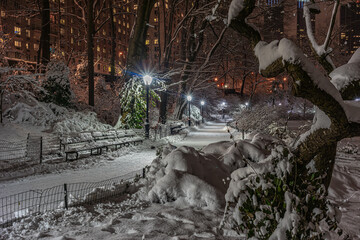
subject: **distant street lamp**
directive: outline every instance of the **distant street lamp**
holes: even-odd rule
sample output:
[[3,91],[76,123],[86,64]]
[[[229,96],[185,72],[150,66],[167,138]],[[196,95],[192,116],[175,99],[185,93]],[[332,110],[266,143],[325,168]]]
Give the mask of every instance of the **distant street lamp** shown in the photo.
[[201,111],[202,123],[204,123],[203,113],[203,109],[204,107],[205,101],[202,100],[201,103]]
[[223,102],[222,103],[223,108],[222,106],[223,120],[225,117],[224,111],[225,109],[225,104],[227,103]]
[[190,95],[188,95],[187,98],[189,109],[189,114],[188,125],[190,128],[191,124],[191,108],[190,103],[192,99],[192,96]]
[[145,82],[146,90],[146,114],[145,131],[145,138],[149,138],[149,88],[151,84],[152,80],[152,77],[148,75],[145,75],[143,78],[144,84]]

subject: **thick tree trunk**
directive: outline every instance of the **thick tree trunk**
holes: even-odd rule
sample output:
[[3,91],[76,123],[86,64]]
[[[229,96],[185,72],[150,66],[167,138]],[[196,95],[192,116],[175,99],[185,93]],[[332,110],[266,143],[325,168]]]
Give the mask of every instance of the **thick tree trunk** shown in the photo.
[[41,0],[41,29],[40,43],[38,53],[38,64],[40,63],[45,66],[47,65],[47,64],[50,60],[50,7],[49,0]]
[[127,68],[126,72],[125,79],[126,80],[130,79],[133,73],[137,73],[143,71],[142,67],[143,61],[146,57],[146,47],[145,43],[147,34],[149,20],[151,12],[155,2],[155,0],[143,0],[138,2],[139,4],[134,32],[130,39],[129,46],[127,62]]
[[87,5],[87,47],[88,67],[88,82],[89,90],[88,95],[89,93],[88,103],[91,107],[95,105],[94,100],[94,56],[93,47],[94,45],[93,40],[95,29],[93,17],[93,0],[88,0]]
[[110,75],[111,81],[114,81],[115,79],[115,64],[116,46],[116,36],[115,25],[113,19],[114,18],[113,13],[113,0],[109,0],[109,8],[111,28],[111,51],[110,68],[111,68]]

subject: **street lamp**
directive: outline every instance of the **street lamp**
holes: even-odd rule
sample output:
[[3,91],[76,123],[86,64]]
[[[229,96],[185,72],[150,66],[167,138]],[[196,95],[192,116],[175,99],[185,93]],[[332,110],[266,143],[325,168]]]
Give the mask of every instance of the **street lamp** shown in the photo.
[[189,95],[188,94],[187,99],[189,107],[189,114],[188,125],[190,128],[191,124],[191,108],[190,103],[192,99],[192,97],[193,96]]
[[205,101],[202,100],[200,103],[201,103],[201,113],[202,119],[202,123],[204,123],[203,113],[203,109],[204,107]]
[[223,120],[225,117],[224,111],[225,109],[225,102],[222,102],[222,106]]
[[145,82],[146,90],[146,114],[145,131],[145,138],[149,138],[149,88],[151,84],[152,80],[152,77],[148,75],[145,75],[143,78],[144,84]]

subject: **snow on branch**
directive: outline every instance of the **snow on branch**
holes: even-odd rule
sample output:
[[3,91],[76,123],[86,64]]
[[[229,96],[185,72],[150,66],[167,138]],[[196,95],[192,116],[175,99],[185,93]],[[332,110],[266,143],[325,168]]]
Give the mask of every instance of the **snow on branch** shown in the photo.
[[229,8],[228,15],[228,24],[229,26],[232,20],[232,19],[236,18],[243,9],[244,4],[244,0],[232,0],[232,1]]
[[319,61],[324,67],[329,74],[335,67],[331,59],[328,55],[333,50],[329,46],[331,36],[334,26],[337,12],[339,4],[339,0],[334,0],[335,4],[333,10],[330,23],[328,30],[327,35],[323,44],[319,45],[316,41],[312,27],[311,20],[311,13],[315,12],[316,13],[320,12],[318,5],[314,2],[308,2],[304,4],[304,8],[303,12],[305,20],[306,26],[306,32],[312,47],[314,51],[319,57]]

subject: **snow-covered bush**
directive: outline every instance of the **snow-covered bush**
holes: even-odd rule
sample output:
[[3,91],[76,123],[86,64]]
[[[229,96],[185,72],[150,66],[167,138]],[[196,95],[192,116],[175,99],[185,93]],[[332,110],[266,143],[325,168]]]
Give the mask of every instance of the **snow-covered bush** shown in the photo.
[[257,105],[250,109],[245,109],[238,113],[234,117],[234,122],[231,124],[238,129],[248,131],[252,131],[254,130],[262,132],[270,133],[269,125],[274,127],[274,123],[278,126],[284,126],[288,115],[288,107],[284,106],[276,106],[276,107],[265,105]]
[[225,196],[227,203],[226,209],[221,226],[227,225],[231,227],[240,234],[245,234],[248,239],[268,239],[272,240],[295,239],[324,239],[329,237],[329,231],[335,230],[341,235],[341,231],[337,226],[341,216],[337,208],[327,200],[325,187],[322,183],[322,177],[317,172],[312,170],[311,163],[308,167],[306,173],[301,173],[297,168],[293,161],[293,156],[287,148],[279,145],[273,150],[271,155],[265,160],[237,170],[231,174],[231,181],[227,192]]
[[46,92],[44,93],[43,100],[46,102],[52,102],[58,105],[63,106],[69,106],[71,102],[72,94],[70,87],[69,74],[69,68],[63,62],[59,61],[53,61],[48,64],[44,81],[42,85]]

